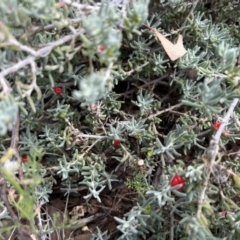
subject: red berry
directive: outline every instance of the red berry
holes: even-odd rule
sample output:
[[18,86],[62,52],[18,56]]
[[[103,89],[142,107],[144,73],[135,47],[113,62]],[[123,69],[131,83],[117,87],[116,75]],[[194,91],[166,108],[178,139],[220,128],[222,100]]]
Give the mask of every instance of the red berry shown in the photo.
[[101,46],[98,47],[98,52],[103,52],[107,49],[105,47],[101,45]]
[[22,158],[22,162],[25,163],[29,160],[28,159],[27,155],[23,155]]
[[183,177],[179,175],[175,175],[172,179],[171,182],[171,186],[173,187],[179,185],[181,186],[178,188],[179,191],[183,189],[185,184],[185,181]]
[[115,146],[119,146],[120,144],[120,139],[115,139],[113,142],[114,147]]
[[54,87],[54,92],[58,95],[60,95],[62,92],[62,87]]
[[221,125],[221,122],[217,121],[214,123],[213,124],[213,125],[215,129],[219,129]]

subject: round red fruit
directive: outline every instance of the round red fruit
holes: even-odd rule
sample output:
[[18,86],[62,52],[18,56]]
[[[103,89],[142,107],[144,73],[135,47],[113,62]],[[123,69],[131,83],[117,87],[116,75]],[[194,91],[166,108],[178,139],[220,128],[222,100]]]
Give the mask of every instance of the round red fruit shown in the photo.
[[179,175],[175,175],[172,179],[171,182],[171,186],[173,187],[179,185],[181,186],[178,188],[179,191],[183,189],[185,184],[185,181],[183,177]]
[[114,147],[115,146],[119,146],[120,144],[120,139],[115,139],[113,142]]
[[98,52],[102,53],[103,52],[106,50],[105,46],[102,46],[102,45],[98,47]]
[[214,123],[213,124],[213,125],[215,129],[219,129],[221,125],[221,122],[217,121]]
[[60,95],[62,92],[62,87],[54,87],[54,92],[58,95]]
[[25,163],[29,160],[28,159],[27,155],[23,155],[22,158],[22,162]]

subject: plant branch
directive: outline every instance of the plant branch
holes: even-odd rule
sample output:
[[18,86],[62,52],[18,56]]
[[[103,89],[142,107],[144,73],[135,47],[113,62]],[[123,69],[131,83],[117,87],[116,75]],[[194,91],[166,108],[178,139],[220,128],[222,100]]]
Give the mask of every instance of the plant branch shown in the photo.
[[[17,226],[19,225],[19,220],[16,214],[10,205],[7,194],[7,184],[5,178],[4,181],[2,183],[1,192],[1,196],[3,200],[5,206],[14,224]],[[14,154],[17,159],[18,162],[20,163],[21,161],[18,151],[19,133],[20,118],[20,114],[18,110],[17,117],[17,119],[13,129],[12,132],[11,142],[10,147],[14,149],[15,153]],[[18,228],[18,232],[21,237],[21,239],[25,240],[26,239],[31,239],[31,238],[28,232],[25,230],[19,227]],[[21,166],[22,165],[20,165],[19,170],[19,175],[21,180],[23,180],[23,172]],[[17,161],[13,159],[8,161]]]
[[66,121],[73,133],[76,137],[80,138],[84,137],[82,138],[88,138],[99,139],[103,139],[108,137],[106,136],[94,135],[88,134],[84,134],[82,133],[72,125],[68,119],[64,120]]
[[3,86],[3,81],[4,77],[11,73],[17,72],[20,69],[30,64],[35,60],[42,57],[45,57],[50,54],[53,49],[79,36],[83,31],[83,30],[79,29],[81,30],[76,31],[76,33],[68,35],[65,36],[60,39],[47,44],[48,45],[36,51],[32,49],[31,51],[31,55],[33,56],[28,56],[28,57],[20,61],[12,66],[7,68],[0,72],[0,82]]
[[208,161],[210,161],[209,164],[206,177],[203,184],[203,188],[200,194],[200,196],[198,202],[197,218],[199,218],[201,214],[202,210],[202,205],[204,201],[205,195],[206,189],[207,191],[208,184],[212,171],[213,166],[218,153],[219,147],[219,142],[222,132],[223,134],[224,129],[232,114],[239,100],[240,99],[234,99],[227,113],[224,118],[220,127],[210,142],[209,148],[206,150],[205,154],[207,158]]
[[156,113],[149,116],[145,119],[144,118],[144,122],[145,120],[153,118],[158,116],[171,110],[182,106],[183,104],[184,103],[179,103],[175,105],[160,111],[159,111]]

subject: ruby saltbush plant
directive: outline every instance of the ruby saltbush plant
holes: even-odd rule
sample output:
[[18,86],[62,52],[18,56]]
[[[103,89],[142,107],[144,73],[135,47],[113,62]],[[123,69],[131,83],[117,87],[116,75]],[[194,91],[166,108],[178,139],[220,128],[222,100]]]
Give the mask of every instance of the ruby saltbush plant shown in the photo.
[[231,0],[208,1],[168,0],[153,1],[139,0],[130,1],[116,0],[88,1],[62,0],[10,0],[0,0],[0,139],[0,183],[1,187],[0,206],[0,234],[3,239],[55,239],[60,236],[65,239],[72,237],[79,239],[87,234],[89,239],[192,239],[240,239],[240,213],[239,209],[240,179],[239,104],[240,84],[240,2]]

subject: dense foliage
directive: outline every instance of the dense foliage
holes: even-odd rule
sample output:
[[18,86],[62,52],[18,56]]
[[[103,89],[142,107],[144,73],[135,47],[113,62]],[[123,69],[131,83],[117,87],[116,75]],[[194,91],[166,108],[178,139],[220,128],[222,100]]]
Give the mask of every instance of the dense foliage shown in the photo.
[[[182,239],[196,240],[209,239],[240,239],[240,128],[238,99],[240,95],[240,2],[232,0],[207,1],[173,0],[101,0],[0,0],[0,132],[0,185],[1,189],[0,208],[0,236],[4,239],[68,239],[75,236],[77,240],[87,235],[89,239]],[[162,34],[163,41],[175,42],[174,55],[178,54],[178,38],[181,33],[186,54],[172,61],[168,53],[174,45],[167,42],[167,48],[152,29]],[[60,199],[63,206],[53,210],[56,199]]]

